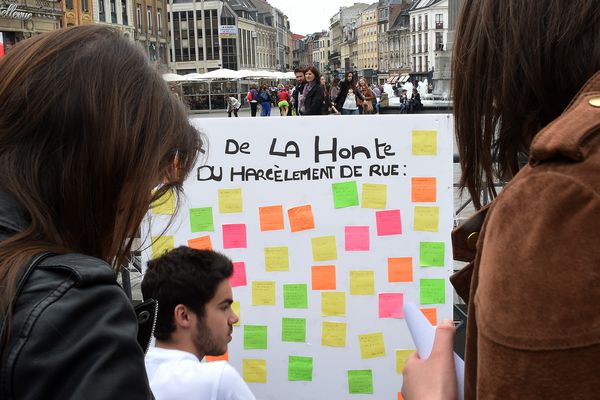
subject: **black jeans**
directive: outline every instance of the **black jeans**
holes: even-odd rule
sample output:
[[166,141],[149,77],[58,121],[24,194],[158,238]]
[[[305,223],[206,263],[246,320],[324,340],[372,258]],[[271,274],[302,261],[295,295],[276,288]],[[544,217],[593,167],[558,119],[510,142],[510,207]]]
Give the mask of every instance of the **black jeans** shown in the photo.
[[231,117],[231,113],[233,112],[236,118],[237,116],[238,118],[238,108],[233,108],[228,111],[228,117]]
[[250,105],[251,111],[251,115],[252,117],[256,117],[257,112],[257,108],[258,104],[257,102],[251,102]]

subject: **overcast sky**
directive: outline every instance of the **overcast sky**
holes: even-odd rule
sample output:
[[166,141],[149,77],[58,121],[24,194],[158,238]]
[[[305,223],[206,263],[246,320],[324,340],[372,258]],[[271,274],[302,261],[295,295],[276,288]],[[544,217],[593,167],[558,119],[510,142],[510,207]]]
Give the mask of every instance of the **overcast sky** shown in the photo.
[[267,0],[271,5],[277,8],[287,15],[290,22],[291,32],[303,35],[329,29],[330,19],[338,10],[342,6],[350,6],[357,2],[362,2],[368,4],[372,4],[374,0],[366,0],[362,1],[356,0]]

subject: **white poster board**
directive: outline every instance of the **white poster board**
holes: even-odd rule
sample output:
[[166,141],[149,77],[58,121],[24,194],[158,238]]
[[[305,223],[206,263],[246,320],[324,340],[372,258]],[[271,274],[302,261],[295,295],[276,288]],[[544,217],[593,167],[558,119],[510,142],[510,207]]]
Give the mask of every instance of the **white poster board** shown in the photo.
[[[412,301],[441,319],[452,318],[452,289],[447,279],[453,268],[450,234],[453,222],[453,175],[452,116],[444,114],[426,115],[193,119],[193,123],[208,136],[209,150],[205,165],[198,165],[185,184],[185,199],[172,227],[145,252],[146,259],[168,247],[190,244],[201,247],[209,245],[231,257],[236,266],[234,297],[239,303],[241,324],[235,327],[228,354],[230,363],[243,375],[258,399],[396,399],[402,385],[401,366],[413,346],[405,321],[401,317],[401,301]],[[152,236],[162,234],[170,213],[167,202],[149,214]],[[240,273],[243,262],[245,277]]]

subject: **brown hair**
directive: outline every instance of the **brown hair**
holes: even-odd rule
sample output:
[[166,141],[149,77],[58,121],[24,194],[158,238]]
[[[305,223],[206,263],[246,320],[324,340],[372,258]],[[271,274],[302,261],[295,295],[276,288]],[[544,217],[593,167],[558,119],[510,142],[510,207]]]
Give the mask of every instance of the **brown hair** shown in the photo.
[[544,1],[500,0],[474,0],[464,2],[456,35],[453,59],[453,96],[456,130],[462,173],[460,185],[467,188],[477,209],[481,206],[481,191],[486,189],[493,198],[497,194],[492,184],[485,187],[485,182],[492,182],[494,178],[508,180],[519,171],[519,156],[528,153],[531,141],[539,130],[561,114],[582,85],[600,68],[600,9],[596,0]]
[[[0,243],[0,284],[6,288],[0,295],[1,306],[8,307],[8,323],[11,317],[15,283],[20,271],[35,254],[46,251],[59,253],[76,252],[99,258],[117,268],[127,257],[137,230],[151,203],[172,189],[178,194],[183,181],[193,166],[202,144],[199,134],[189,123],[184,108],[135,44],[113,29],[96,25],[87,25],[54,31],[22,42],[0,61],[0,105],[0,168],[3,172],[0,187],[17,201],[27,214],[29,226]],[[162,179],[163,185],[153,192]]]
[[304,71],[304,74],[306,74],[306,72],[311,71],[313,74],[315,78],[314,77],[314,82],[318,84],[320,80],[320,75],[321,77],[319,70],[315,67],[311,65],[311,66],[306,67]]

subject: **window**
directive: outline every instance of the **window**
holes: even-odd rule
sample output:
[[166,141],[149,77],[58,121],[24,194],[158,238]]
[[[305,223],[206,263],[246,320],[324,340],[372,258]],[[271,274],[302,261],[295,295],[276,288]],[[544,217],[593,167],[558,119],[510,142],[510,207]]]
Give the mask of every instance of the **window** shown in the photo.
[[443,19],[443,14],[436,14],[435,17],[435,28],[438,29],[442,29],[444,28]]
[[427,30],[428,28],[428,17],[427,13],[424,17],[424,29]]
[[105,22],[105,7],[104,0],[99,0],[99,19],[101,22]]
[[73,9],[73,0],[66,0],[65,4],[65,8],[68,9]]
[[111,21],[114,25],[115,24],[117,23],[116,4],[116,0],[110,0]]
[[142,17],[141,4],[136,4],[136,12],[137,28],[138,32],[141,32],[142,30],[142,24],[143,26]]
[[162,14],[161,9],[157,9],[157,24],[158,34],[161,35],[162,33]]
[[126,0],[121,0],[121,7],[122,21],[123,25],[127,25],[129,24],[128,21],[127,4]]
[[418,30],[420,31],[422,28],[422,18],[420,15],[418,18]]
[[426,52],[428,52],[428,33],[425,33],[424,36],[424,47],[423,51]]
[[443,39],[443,33],[439,32],[436,32],[436,39],[435,50],[438,51],[442,51],[444,50]]
[[428,56],[425,56],[425,70],[428,71],[429,71]]
[[82,0],[81,3],[81,8],[82,12],[89,12],[89,7],[88,0]]
[[147,6],[147,26],[148,32],[152,32],[153,28],[152,23],[152,8],[151,6]]

